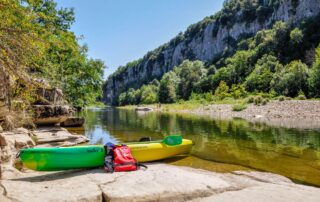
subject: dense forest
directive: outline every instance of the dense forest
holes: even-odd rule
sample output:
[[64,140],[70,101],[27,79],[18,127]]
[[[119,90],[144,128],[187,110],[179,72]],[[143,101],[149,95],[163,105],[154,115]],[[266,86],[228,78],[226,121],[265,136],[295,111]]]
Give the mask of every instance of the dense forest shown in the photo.
[[101,94],[102,79],[105,66],[102,61],[88,58],[87,53],[89,47],[79,44],[79,40],[70,29],[71,25],[75,22],[74,10],[66,8],[58,8],[57,3],[53,0],[0,0],[0,69],[1,75],[5,75],[3,80],[0,81],[2,86],[6,86],[6,95],[10,105],[10,100],[20,100],[27,105],[35,101],[34,93],[37,87],[43,83],[48,83],[52,86],[62,89],[68,102],[72,105],[82,107],[94,103]]
[[[320,97],[320,29],[320,14],[304,19],[298,22],[290,21],[286,22],[280,21],[274,22],[270,28],[259,31],[253,35],[243,35],[236,40],[232,38],[225,38],[226,48],[220,55],[210,62],[193,59],[191,52],[189,57],[159,78],[155,79],[149,83],[143,84],[137,88],[128,87],[126,91],[120,94],[117,100],[117,105],[164,103],[172,103],[187,100],[201,100],[209,102],[229,98],[235,99],[244,98],[250,95],[262,95],[262,97],[274,98],[279,96],[283,96],[302,99]],[[224,2],[224,8],[217,14],[189,27],[186,32],[173,39],[169,44],[174,43],[182,37],[191,37],[202,30],[209,21],[213,20],[220,26],[230,26],[238,21],[249,23],[257,19],[262,24],[278,5],[280,1],[256,1],[250,0],[236,1],[232,0]],[[291,1],[293,8],[290,12],[294,13],[300,1]],[[115,74],[119,74],[127,68],[132,68],[132,62],[125,67],[121,67]],[[161,53],[163,46],[151,53]],[[241,16],[237,18],[234,17],[240,10]]]

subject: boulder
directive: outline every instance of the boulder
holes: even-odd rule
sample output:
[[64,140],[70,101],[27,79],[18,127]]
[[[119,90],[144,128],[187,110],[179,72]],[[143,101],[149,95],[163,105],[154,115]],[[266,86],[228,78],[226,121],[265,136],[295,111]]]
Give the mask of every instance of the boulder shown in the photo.
[[153,109],[148,107],[137,107],[136,106],[135,111],[143,111],[144,112],[153,111]]
[[63,122],[68,118],[72,111],[72,109],[67,105],[33,105],[34,115],[34,123],[38,125],[54,125]]
[[7,142],[5,138],[4,134],[0,133],[0,147],[3,147],[7,145]]
[[83,118],[71,117],[69,118],[65,121],[60,124],[60,126],[65,127],[79,127],[83,126],[83,125],[85,121],[85,119]]
[[28,134],[16,134],[15,137],[15,148],[18,149],[33,147],[35,146],[35,145],[34,141],[30,138]]
[[46,80],[38,78],[36,79],[34,79],[33,82],[37,87],[36,93],[37,95],[36,100],[34,103],[34,104],[39,105],[52,105],[50,104],[57,105],[63,105],[67,103],[65,99],[64,100],[64,95],[61,89],[55,87],[51,87]]

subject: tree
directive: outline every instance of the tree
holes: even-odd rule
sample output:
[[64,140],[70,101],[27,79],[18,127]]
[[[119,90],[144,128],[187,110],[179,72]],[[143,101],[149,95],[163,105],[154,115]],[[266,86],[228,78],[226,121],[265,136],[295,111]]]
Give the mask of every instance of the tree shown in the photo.
[[215,94],[213,94],[221,100],[225,99],[225,98],[230,96],[229,91],[229,86],[223,81],[221,81],[218,88],[215,90]]
[[178,85],[180,81],[179,77],[177,76],[175,72],[171,71],[163,75],[163,77],[160,82],[159,97],[159,101],[162,103],[172,103],[176,101],[177,97],[176,92]]
[[177,73],[181,80],[179,84],[178,91],[178,95],[183,99],[187,100],[190,96],[193,89],[197,82],[198,82],[205,76],[206,76],[207,71],[204,67],[204,63],[200,61],[196,61],[192,62],[188,60],[184,60],[183,63],[176,68],[175,71]]
[[[33,85],[27,73],[29,67],[35,65],[35,61],[42,60],[46,49],[46,42],[42,39],[43,35],[40,33],[47,33],[47,31],[37,23],[33,23],[37,18],[37,14],[31,11],[30,7],[26,6],[22,6],[20,1],[16,0],[0,0],[0,7],[1,11],[0,18],[0,74],[4,75],[3,85],[6,87],[7,97],[10,106],[11,100],[14,95],[25,102],[27,106],[30,101],[30,95],[33,91]],[[12,82],[16,85],[11,85]],[[18,92],[20,93],[13,93]]]
[[253,92],[253,91],[264,92],[269,92],[270,90],[270,84],[273,78],[273,71],[274,73],[277,68],[280,68],[280,64],[277,60],[277,58],[271,55],[265,55],[260,59],[259,59],[253,71],[246,79],[245,85],[247,90]]
[[309,71],[307,66],[303,63],[300,61],[293,61],[284,67],[280,69],[274,74],[273,79],[271,82],[271,87],[279,94],[285,95],[287,96],[296,97],[301,89],[304,93],[308,92],[308,87],[307,83],[308,75]]
[[292,44],[296,45],[300,44],[303,40],[304,34],[303,36],[303,32],[298,28],[293,29],[290,33],[290,40]]
[[310,94],[311,96],[319,98],[320,96],[320,46],[319,46],[316,51],[316,61],[315,61],[313,66],[310,72],[310,76],[308,80],[309,85],[310,89]]
[[129,88],[126,94],[126,97],[127,103],[131,105],[136,104],[136,97],[135,90],[133,88]]
[[235,53],[235,55],[230,58],[227,59],[227,67],[232,73],[232,84],[242,83],[245,79],[245,77],[249,75],[251,72],[253,68],[253,63],[252,58],[253,52],[249,51],[239,51]]
[[118,98],[118,104],[121,106],[127,105],[127,93],[125,92],[123,93],[121,93]]
[[213,75],[210,75],[209,79],[212,86],[212,89],[216,89],[219,85],[221,81],[225,81],[227,84],[231,85],[232,83],[233,77],[232,72],[233,74],[232,70],[225,67],[221,68]]
[[82,107],[87,106],[96,102],[97,97],[101,96],[102,92],[103,76],[103,71],[105,67],[103,61],[90,59],[88,60],[84,60],[83,64],[78,66],[77,69],[72,68],[73,73],[65,75],[68,81],[63,84],[63,88],[67,97],[68,101],[69,101],[75,106]]
[[158,98],[158,88],[156,86],[152,85],[144,85],[143,87],[142,85],[141,92],[141,103],[144,104],[150,104],[157,103],[159,99]]

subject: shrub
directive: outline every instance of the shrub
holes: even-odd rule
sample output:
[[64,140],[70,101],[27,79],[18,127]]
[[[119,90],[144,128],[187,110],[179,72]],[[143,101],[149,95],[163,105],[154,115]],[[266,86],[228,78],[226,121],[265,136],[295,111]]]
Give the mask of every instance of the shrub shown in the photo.
[[254,103],[255,98],[253,97],[255,96],[251,96],[247,99],[247,103],[250,103],[248,104],[253,103]]
[[306,100],[307,99],[305,95],[300,95],[296,98],[299,100]]
[[285,96],[281,96],[277,99],[281,102],[286,100]]
[[236,104],[235,106],[234,104],[232,110],[235,111],[242,111],[246,109],[247,107],[247,105],[243,104]]
[[237,85],[233,84],[231,90],[231,92],[230,92],[232,96],[234,99],[238,99],[246,96],[247,94],[247,93],[245,89],[244,85],[239,84]]
[[254,100],[254,104],[257,105],[263,104],[262,103],[264,99],[260,96],[256,96]]
[[266,105],[269,101],[268,99],[263,99],[262,101],[262,105]]

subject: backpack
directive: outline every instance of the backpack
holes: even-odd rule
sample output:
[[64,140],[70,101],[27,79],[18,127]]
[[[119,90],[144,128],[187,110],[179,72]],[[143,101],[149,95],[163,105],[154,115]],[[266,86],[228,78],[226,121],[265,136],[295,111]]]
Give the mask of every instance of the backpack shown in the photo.
[[112,172],[135,171],[137,170],[141,167],[139,166],[147,168],[148,167],[144,165],[137,162],[134,158],[131,153],[131,149],[127,146],[125,145],[121,145],[123,146],[117,146],[113,147],[111,151],[108,152],[105,158],[105,165],[104,167],[107,172]]

